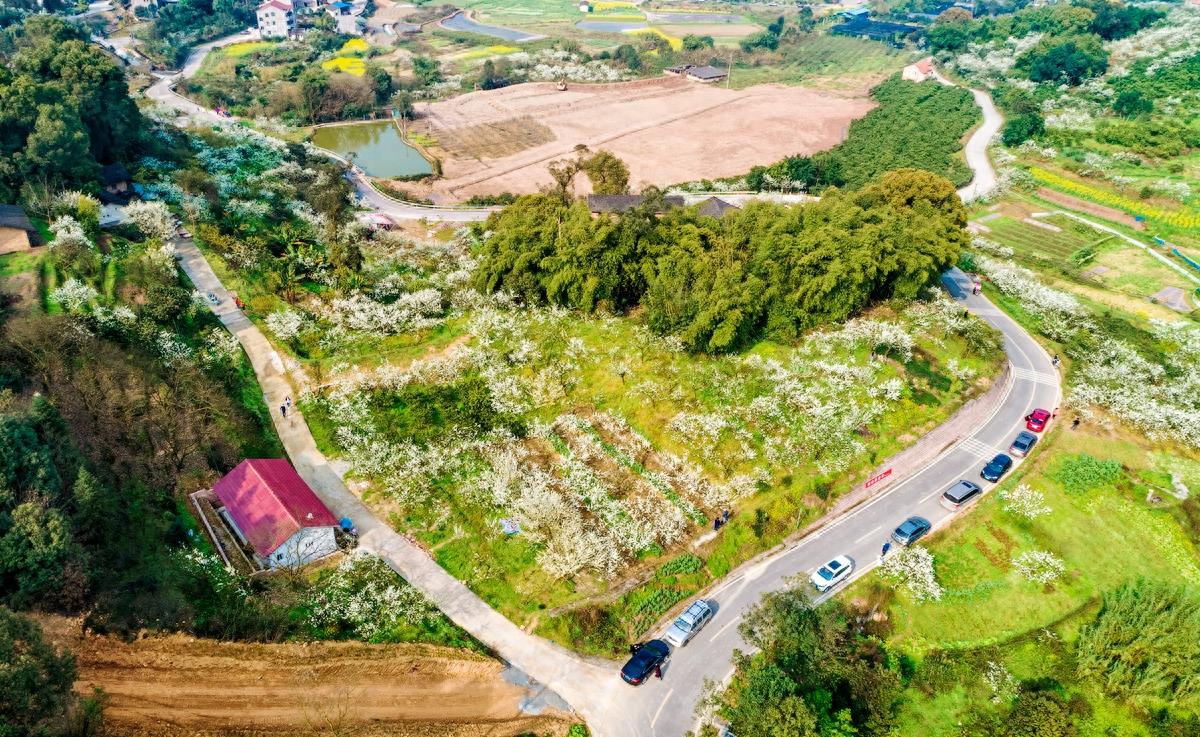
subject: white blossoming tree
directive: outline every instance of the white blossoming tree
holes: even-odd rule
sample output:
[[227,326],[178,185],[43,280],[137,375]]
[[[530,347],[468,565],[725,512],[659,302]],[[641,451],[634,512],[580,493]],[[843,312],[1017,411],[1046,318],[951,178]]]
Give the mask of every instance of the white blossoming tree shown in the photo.
[[944,590],[936,578],[934,566],[934,556],[924,547],[906,547],[886,559],[880,567],[881,575],[896,586],[904,586],[916,601],[936,601],[942,597]]

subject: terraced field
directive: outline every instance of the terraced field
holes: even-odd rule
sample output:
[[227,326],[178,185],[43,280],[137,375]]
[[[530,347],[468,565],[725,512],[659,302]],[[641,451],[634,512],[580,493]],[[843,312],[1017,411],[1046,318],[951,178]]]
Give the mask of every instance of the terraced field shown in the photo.
[[1098,245],[1112,237],[1080,223],[1061,216],[1055,216],[1037,219],[1042,227],[1006,215],[983,223],[991,231],[983,235],[1012,248],[1017,256],[1061,266],[1075,253],[1085,247]]

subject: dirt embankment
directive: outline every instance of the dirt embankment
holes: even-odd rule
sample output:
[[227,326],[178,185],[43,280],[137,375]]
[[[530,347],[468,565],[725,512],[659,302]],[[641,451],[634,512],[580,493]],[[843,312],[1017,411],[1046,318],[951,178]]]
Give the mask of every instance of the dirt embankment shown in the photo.
[[755,164],[769,164],[791,154],[809,154],[830,148],[845,138],[851,121],[866,114],[874,106],[864,87],[831,91],[763,84],[739,90],[697,83],[678,77],[664,77],[613,84],[571,84],[562,92],[549,83],[531,83],[473,93],[422,106],[413,130],[438,142],[432,151],[442,160],[443,176],[425,193],[445,202],[477,195],[532,192],[552,182],[546,168],[549,162],[571,154],[577,144],[608,150],[623,159],[631,170],[630,182],[635,190],[648,184],[663,185],[699,179],[742,175]]
[[81,636],[78,621],[51,617],[41,619],[48,638],[75,653],[79,674],[76,687],[82,694],[101,686],[109,698],[106,715],[116,734],[162,737],[256,737],[260,735],[384,735],[399,737],[504,737],[526,733],[563,735],[571,721],[563,714],[548,712],[538,716],[523,714],[519,707],[526,690],[501,679],[502,663],[466,652],[429,646],[329,643],[260,645],[218,642],[180,635],[152,636],[129,642],[106,636]]

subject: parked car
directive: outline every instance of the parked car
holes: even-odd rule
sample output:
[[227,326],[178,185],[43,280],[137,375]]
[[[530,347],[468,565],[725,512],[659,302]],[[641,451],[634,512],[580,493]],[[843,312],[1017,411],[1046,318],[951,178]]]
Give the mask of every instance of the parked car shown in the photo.
[[985,466],[981,472],[981,476],[986,480],[992,482],[998,482],[1003,475],[1010,469],[1013,464],[1012,458],[1005,454],[998,454]]
[[827,591],[848,577],[853,570],[853,563],[847,556],[838,556],[814,571],[810,579],[819,592]]
[[1051,416],[1050,412],[1044,409],[1038,408],[1025,417],[1027,430],[1040,433],[1044,430]]
[[941,502],[943,506],[952,511],[956,511],[964,505],[972,500],[982,492],[982,488],[973,482],[965,480],[960,480],[942,495]]
[[669,645],[661,640],[654,639],[642,644],[630,658],[621,670],[621,676],[624,681],[632,685],[640,685],[668,660],[671,652]]
[[704,600],[697,600],[690,605],[674,622],[664,635],[664,640],[674,647],[681,647],[686,645],[694,635],[702,629],[712,618],[714,614],[713,608]]
[[931,523],[925,518],[917,516],[913,516],[906,520],[894,530],[891,536],[893,540],[899,544],[907,546],[913,544],[921,537],[928,533],[932,527]]
[[1010,447],[1009,452],[1012,456],[1025,457],[1036,443],[1038,438],[1036,434],[1026,431],[1022,431],[1017,436]]

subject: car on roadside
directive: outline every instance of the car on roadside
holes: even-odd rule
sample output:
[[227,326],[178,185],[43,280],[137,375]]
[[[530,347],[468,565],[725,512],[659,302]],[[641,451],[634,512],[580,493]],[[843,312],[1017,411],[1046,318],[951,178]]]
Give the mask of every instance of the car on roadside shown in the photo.
[[824,593],[849,577],[853,570],[853,562],[846,556],[837,556],[819,568],[811,575],[810,580],[819,592]]
[[998,454],[981,470],[981,477],[990,482],[998,482],[1003,476],[1013,466],[1013,459],[1009,456],[1005,454]]
[[908,546],[913,544],[932,529],[932,525],[927,519],[917,516],[912,516],[895,528],[891,535],[892,540],[901,545]]
[[1033,410],[1030,414],[1025,417],[1026,425],[1028,430],[1039,433],[1045,429],[1051,417],[1050,412],[1044,409],[1039,408]]
[[1026,431],[1022,431],[1017,436],[1011,445],[1009,450],[1009,454],[1017,457],[1024,457],[1030,452],[1037,441],[1038,437],[1033,433]]
[[670,647],[667,643],[661,640],[654,639],[640,645],[622,668],[621,677],[624,681],[632,685],[639,685],[655,673],[656,669],[661,668],[668,660],[671,652]]
[[974,499],[981,494],[982,488],[976,483],[965,480],[961,480],[943,493],[941,500],[942,506],[952,511],[956,511]]
[[686,646],[690,639],[704,627],[712,618],[715,613],[713,607],[706,601],[701,599],[694,602],[681,614],[664,634],[663,639],[674,647]]

